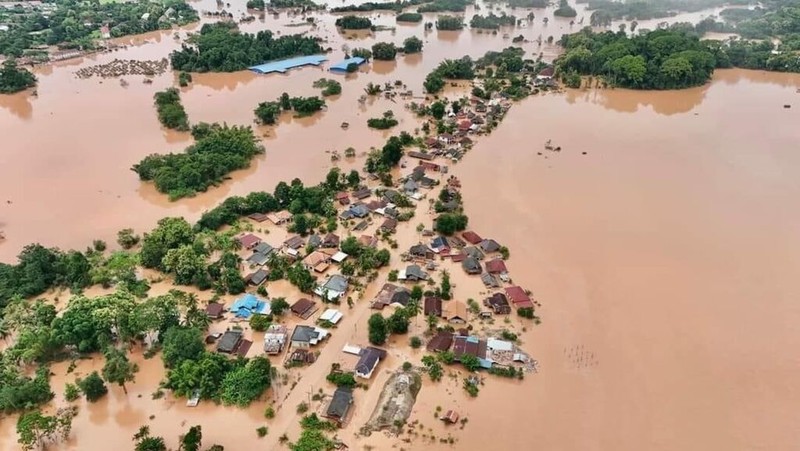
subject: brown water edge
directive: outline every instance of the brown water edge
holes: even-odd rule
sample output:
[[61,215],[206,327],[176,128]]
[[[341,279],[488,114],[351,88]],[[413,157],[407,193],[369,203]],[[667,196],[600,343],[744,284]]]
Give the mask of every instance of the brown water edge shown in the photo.
[[[259,129],[265,136],[266,155],[253,161],[251,168],[231,174],[232,180],[194,198],[171,203],[150,184],[142,184],[129,168],[149,153],[179,152],[189,143],[188,136],[164,130],[158,123],[152,103],[153,93],[176,83],[173,72],[156,77],[152,85],[142,84],[143,77],[124,77],[130,84],[123,88],[116,79],[78,80],[73,73],[82,67],[120,59],[161,59],[180,46],[173,34],[184,37],[200,25],[114,40],[128,48],[38,67],[38,97],[26,92],[0,98],[0,136],[4,136],[0,157],[0,222],[7,238],[0,246],[0,261],[11,261],[24,245],[33,242],[65,248],[82,248],[97,237],[113,243],[117,230],[127,227],[148,231],[161,216],[178,215],[193,220],[227,196],[272,189],[278,181],[296,177],[315,184],[331,166],[329,151],[355,147],[360,155],[383,143],[389,133],[367,130],[366,120],[390,109],[400,116],[402,130],[412,119],[400,105],[383,99],[357,104],[366,84],[402,80],[417,94],[421,93],[424,76],[444,58],[479,55],[510,45],[509,38],[468,30],[453,33],[425,32],[423,24],[397,26],[396,30],[372,33],[357,40],[348,40],[334,28],[335,14],[311,13],[318,22],[317,28],[287,26],[304,20],[284,13],[277,18],[270,15],[240,27],[248,33],[268,28],[282,34],[306,32],[324,38],[334,51],[327,56],[332,63],[343,57],[343,45],[369,47],[377,41],[399,42],[412,35],[422,36],[425,43],[423,54],[400,58],[396,63],[375,63],[358,73],[346,76],[341,97],[329,101],[327,111],[308,120],[288,120],[273,130]],[[305,68],[282,75],[257,76],[249,72],[195,75],[192,86],[182,89],[182,98],[191,120],[245,125],[253,123],[253,110],[259,102],[273,99],[285,91],[295,95],[319,94],[311,85],[319,77],[344,78],[321,69]],[[522,34],[529,40],[570,32],[569,21],[552,17],[552,9],[535,11],[535,24],[507,31],[513,35]],[[527,42],[521,46],[531,55],[541,54],[549,61],[557,55],[557,47]],[[396,26],[393,13],[367,13],[378,25]],[[676,16],[672,21],[695,21],[714,11]],[[206,0],[195,3],[199,10],[216,10],[215,2]],[[361,167],[362,158],[342,164],[342,168]],[[244,12],[243,4],[230,7],[236,18]],[[339,126],[345,120],[352,125],[345,133]],[[546,27],[541,20],[546,15],[552,19]],[[436,14],[428,14],[425,21],[435,20]],[[475,10],[469,9],[465,15],[469,19]]]
[[[534,99],[516,106],[495,134],[480,142],[455,172],[462,177],[471,226],[496,232],[496,238],[510,246],[517,281],[531,288],[544,306],[540,311],[545,322],[526,337],[543,367],[533,384],[508,392],[498,383],[487,386],[474,404],[462,441],[472,449],[512,449],[534,443],[541,449],[580,450],[624,450],[794,449],[800,438],[792,413],[800,402],[799,361],[795,350],[800,343],[798,292],[800,263],[800,211],[789,207],[799,195],[797,109],[783,109],[783,103],[798,103],[799,76],[733,70],[718,72],[710,86],[689,90],[646,94],[620,90],[580,92]],[[571,362],[576,347],[594,355],[599,364],[586,366]],[[542,145],[548,138],[564,149],[561,153],[544,152]]]

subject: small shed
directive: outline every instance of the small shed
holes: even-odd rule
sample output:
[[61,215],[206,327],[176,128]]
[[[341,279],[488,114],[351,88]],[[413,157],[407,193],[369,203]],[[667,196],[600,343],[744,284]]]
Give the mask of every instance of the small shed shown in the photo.
[[445,414],[440,417],[441,420],[445,422],[450,424],[454,424],[458,422],[459,418],[459,414],[456,411],[452,410],[448,410]]

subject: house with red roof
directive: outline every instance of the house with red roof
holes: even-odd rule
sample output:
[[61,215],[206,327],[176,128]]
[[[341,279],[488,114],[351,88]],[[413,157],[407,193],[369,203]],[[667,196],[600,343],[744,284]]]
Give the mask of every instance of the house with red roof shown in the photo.
[[529,296],[524,289],[518,286],[514,286],[510,287],[506,287],[505,290],[507,296],[517,308],[533,308],[533,303]]

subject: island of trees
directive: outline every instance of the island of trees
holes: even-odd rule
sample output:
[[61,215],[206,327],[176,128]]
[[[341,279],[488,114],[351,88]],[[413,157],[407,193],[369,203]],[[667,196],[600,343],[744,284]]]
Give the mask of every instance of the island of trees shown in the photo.
[[165,127],[181,131],[189,131],[189,125],[188,116],[180,100],[179,91],[175,88],[169,88],[164,91],[157,92],[154,96],[156,106],[159,120]]
[[467,6],[473,4],[473,1],[469,0],[434,0],[433,2],[427,3],[418,8],[417,13],[443,12],[464,12]]
[[394,60],[396,56],[397,50],[394,44],[390,43],[382,42],[378,42],[372,46],[372,57],[376,60],[389,61]]
[[568,0],[560,0],[559,7],[553,12],[554,16],[561,17],[566,17],[571,18],[577,16],[577,13],[575,9],[569,5]]
[[0,21],[9,24],[9,31],[0,32],[0,53],[9,56],[37,55],[36,47],[46,45],[67,49],[72,48],[91,49],[95,47],[95,40],[101,37],[100,32],[101,27],[108,26],[110,37],[117,37],[170,28],[174,25],[184,25],[198,20],[198,13],[183,0],[169,0],[155,3],[143,2],[81,2],[73,0],[56,0],[41,4],[30,4],[26,2],[20,2],[11,9],[4,9]]
[[321,78],[313,83],[313,87],[317,88],[322,89],[321,94],[323,97],[327,97],[340,94],[342,90],[341,83],[333,79]]
[[440,30],[459,30],[463,29],[464,24],[462,19],[459,17],[446,15],[442,15],[437,18],[436,24],[436,28]]
[[5,61],[0,69],[0,94],[9,94],[18,92],[35,86],[37,81],[35,76],[27,69],[18,67],[15,59],[12,58]]
[[700,34],[689,24],[676,24],[668,29],[656,30],[629,37],[623,32],[594,33],[589,28],[575,34],[564,36],[560,42],[567,50],[556,62],[558,73],[572,85],[580,86],[580,75],[600,76],[612,85],[636,89],[676,89],[705,84],[711,77],[715,68],[738,67],[790,72],[800,72],[800,62],[794,52],[773,51],[776,47],[770,42],[762,42],[735,40],[725,42],[700,39]]
[[396,22],[404,22],[417,23],[421,22],[423,18],[422,14],[416,13],[401,13],[396,16]]
[[241,33],[235,24],[226,21],[203,25],[199,34],[189,37],[188,44],[183,44],[181,50],[174,51],[170,56],[172,69],[189,72],[233,72],[268,61],[302,55],[310,55],[324,52],[318,38],[308,37],[297,34],[275,37],[271,31],[260,31],[255,34]]
[[338,18],[335,22],[335,26],[344,30],[361,30],[370,29],[374,26],[369,18],[352,15],[348,15],[343,17]]
[[393,111],[389,110],[383,113],[382,117],[378,118],[371,118],[367,120],[368,127],[380,130],[385,130],[391,128],[395,126],[399,123],[395,117]]
[[232,171],[248,167],[252,158],[256,155],[264,152],[263,147],[259,146],[251,129],[247,127],[220,125],[199,124],[191,130],[196,142],[182,153],[158,154],[151,154],[133,166],[132,170],[144,181],[153,181],[158,191],[169,195],[170,199],[176,199],[193,195],[221,182]]
[[[325,101],[316,96],[308,97],[291,97],[285,92],[275,101],[269,101],[260,103],[254,111],[254,113],[258,122],[265,125],[272,125],[276,123],[278,118],[283,111],[294,111],[296,117],[302,117],[309,116],[321,110],[325,105]],[[326,85],[329,83],[326,79]]]
[[351,12],[362,12],[379,11],[383,10],[400,12],[409,7],[423,4],[428,2],[430,0],[407,0],[403,1],[377,2],[367,2],[355,5],[346,5],[344,6],[331,8],[330,11],[334,13]]
[[457,60],[445,60],[438,65],[432,72],[428,74],[423,84],[427,92],[433,94],[437,93],[443,89],[445,85],[445,80],[471,80],[475,77],[474,62],[467,56]]
[[496,30],[503,26],[514,26],[518,19],[512,15],[507,15],[503,12],[500,16],[490,13],[488,16],[474,15],[470,21],[469,27],[479,29],[489,29]]

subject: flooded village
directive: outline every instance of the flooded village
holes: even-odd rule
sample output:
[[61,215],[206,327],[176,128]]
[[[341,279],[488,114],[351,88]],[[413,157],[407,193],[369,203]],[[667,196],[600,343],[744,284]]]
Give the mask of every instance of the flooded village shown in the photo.
[[[717,70],[709,84],[681,90],[657,91],[566,87],[554,77],[552,61],[563,51],[546,37],[576,32],[591,12],[579,3],[575,20],[552,15],[558,5],[533,9],[534,18],[497,33],[473,29],[441,31],[424,25],[447,13],[426,13],[420,23],[397,23],[393,11],[355,12],[376,24],[375,31],[342,31],[333,23],[346,14],[312,8],[252,10],[243,2],[190,2],[201,21],[140,35],[104,38],[111,49],[31,67],[39,82],[34,91],[0,96],[0,260],[10,265],[28,243],[86,251],[96,283],[76,291],[62,285],[37,295],[63,317],[79,297],[130,302],[118,292],[149,288],[129,304],[165,310],[124,346],[135,374],[119,383],[106,376],[108,353],[72,349],[48,365],[52,399],[39,407],[48,416],[77,406],[68,434],[40,440],[49,449],[136,449],[150,437],[162,438],[164,450],[183,447],[194,425],[202,428],[202,449],[527,449],[789,449],[799,438],[790,413],[798,399],[795,322],[800,214],[786,206],[796,197],[798,75],[735,69]],[[150,181],[142,181],[129,169],[149,154],[181,153],[196,137],[159,125],[152,94],[175,85],[191,122],[251,126],[266,151],[204,192],[172,201]],[[185,86],[167,58],[204,24],[228,18],[244,32],[264,30],[321,37],[325,61],[268,75],[252,71],[192,73]],[[475,94],[495,80],[481,68],[468,80],[448,81],[438,95],[426,95],[424,82],[443,60],[469,55],[475,60],[513,45],[530,58],[523,99]],[[292,96],[318,96],[320,78],[340,81],[342,93],[327,97],[324,109],[306,117],[284,111],[272,126],[254,122],[253,109],[287,92]],[[162,326],[175,311],[177,328],[203,324],[197,365],[168,362],[176,351]],[[34,319],[9,302],[1,347],[33,379],[37,365],[15,351]],[[372,59],[347,72],[352,50],[383,42],[400,43],[413,35],[423,38],[423,50],[388,61]],[[166,270],[144,266],[157,228],[187,239]],[[409,136],[395,167],[383,173],[365,170],[401,131]],[[19,411],[0,416],[0,450],[18,450]],[[719,7],[639,23],[639,28],[657,28],[659,22],[695,22],[722,11]],[[467,6],[466,19],[493,10],[524,17],[528,10],[481,2]],[[95,371],[107,378],[107,393],[92,403],[82,383]],[[195,247],[208,263],[209,285],[192,278]],[[268,386],[258,390],[250,367],[267,360]],[[254,192],[265,192],[279,203],[250,213]],[[398,121],[385,131],[366,125],[373,117]],[[310,208],[318,189],[324,191],[324,215]],[[164,217],[184,217],[186,224],[160,225]],[[224,362],[234,362],[222,379],[212,382]],[[119,340],[121,323],[109,329]],[[68,395],[78,385],[82,396]]]

